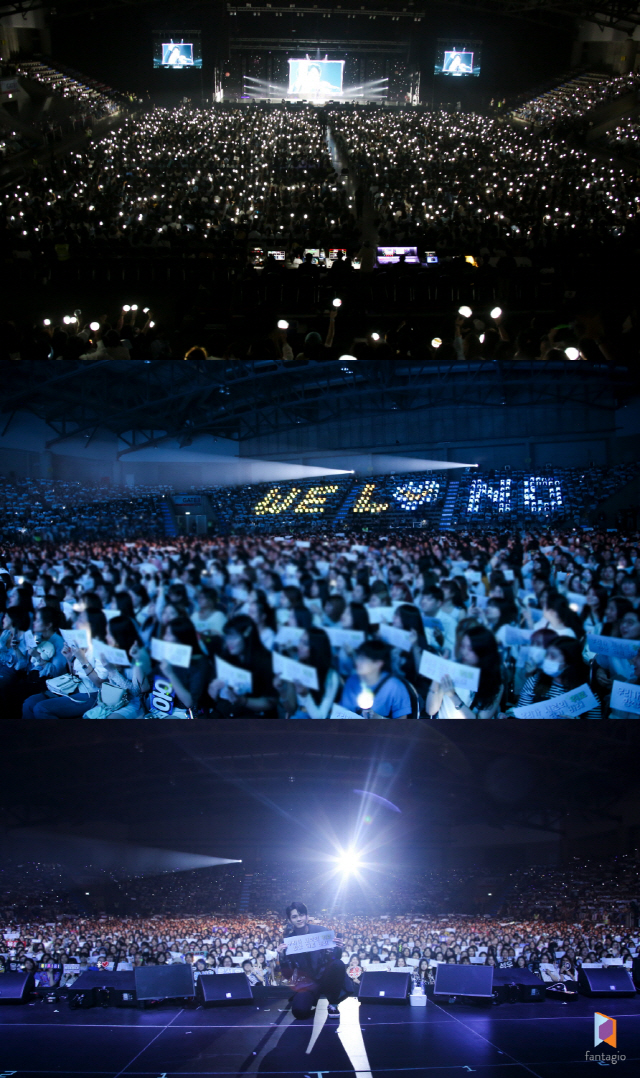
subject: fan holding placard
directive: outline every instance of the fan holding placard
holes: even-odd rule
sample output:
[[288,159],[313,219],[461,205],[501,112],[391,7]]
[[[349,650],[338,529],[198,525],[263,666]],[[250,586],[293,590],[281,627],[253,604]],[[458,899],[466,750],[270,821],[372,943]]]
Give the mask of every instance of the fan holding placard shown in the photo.
[[445,719],[457,719],[494,718],[498,713],[503,690],[498,649],[495,638],[489,630],[481,626],[471,627],[462,637],[459,646],[459,663],[452,663],[424,651],[420,670],[424,675],[433,677],[426,704],[429,715]]

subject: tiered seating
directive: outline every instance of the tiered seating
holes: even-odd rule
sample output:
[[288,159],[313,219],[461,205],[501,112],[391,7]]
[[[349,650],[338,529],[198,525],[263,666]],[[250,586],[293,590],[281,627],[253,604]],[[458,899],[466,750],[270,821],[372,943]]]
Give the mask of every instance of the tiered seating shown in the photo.
[[585,74],[574,78],[525,103],[512,112],[513,118],[541,125],[579,119],[606,102],[636,89],[640,83],[640,76],[634,74],[608,77],[600,74]]
[[44,84],[49,87],[52,93],[68,99],[83,109],[87,109],[94,115],[109,114],[118,111],[125,101],[125,97],[110,87],[59,65],[53,66],[36,61],[23,61],[17,65],[18,76],[22,75]]

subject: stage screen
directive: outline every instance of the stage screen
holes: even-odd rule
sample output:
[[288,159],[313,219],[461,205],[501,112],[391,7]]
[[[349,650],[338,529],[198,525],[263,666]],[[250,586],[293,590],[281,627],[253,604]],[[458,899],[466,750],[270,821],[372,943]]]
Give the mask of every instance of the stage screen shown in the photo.
[[436,55],[436,61],[433,73],[456,77],[467,76],[479,76],[481,68],[480,61],[480,41],[469,44],[458,43],[454,44],[448,43],[439,43]]
[[289,95],[303,99],[310,100],[334,98],[342,95],[344,61],[313,60],[303,59],[289,59]]
[[201,42],[200,33],[195,33],[179,35],[171,35],[154,33],[153,66],[157,69],[162,68],[166,70],[202,69]]
[[404,260],[406,264],[415,264],[419,263],[418,251],[417,247],[395,246],[390,247],[386,246],[379,246],[377,249],[377,260],[379,265],[386,265],[400,262],[400,256],[404,256]]

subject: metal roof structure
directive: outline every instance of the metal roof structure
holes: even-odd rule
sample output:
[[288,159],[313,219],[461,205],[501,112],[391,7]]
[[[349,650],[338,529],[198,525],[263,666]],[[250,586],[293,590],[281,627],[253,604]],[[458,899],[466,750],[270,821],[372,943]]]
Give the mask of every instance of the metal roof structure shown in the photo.
[[578,364],[487,360],[462,364],[399,360],[356,360],[344,357],[332,361],[234,360],[147,361],[119,360],[69,361],[5,361],[2,371],[3,391],[0,401],[0,437],[8,431],[15,414],[27,411],[46,421],[51,430],[48,449],[76,436],[91,438],[104,427],[119,436],[119,457],[176,437],[182,446],[190,445],[195,436],[205,434],[239,441],[337,421],[351,422],[355,416],[406,413],[468,405],[494,409],[574,404],[611,413],[634,391],[634,379],[626,369]]

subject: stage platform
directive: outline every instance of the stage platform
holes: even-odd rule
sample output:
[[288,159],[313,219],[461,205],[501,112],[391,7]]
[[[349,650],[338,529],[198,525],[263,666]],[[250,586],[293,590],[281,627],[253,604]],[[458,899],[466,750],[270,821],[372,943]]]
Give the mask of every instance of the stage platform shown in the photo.
[[436,1003],[429,999],[425,1008],[363,1004],[339,1019],[327,1019],[310,1054],[306,1054],[313,1031],[313,1020],[297,1022],[290,1013],[287,995],[254,1001],[253,1005],[216,1008],[184,1008],[162,1004],[145,1010],[108,1008],[73,1011],[65,1000],[50,1004],[43,1001],[0,1008],[0,1075],[18,1078],[49,1078],[54,1075],[76,1078],[176,1078],[180,1076],[276,1075],[285,1078],[369,1078],[417,1077],[448,1078],[470,1074],[483,1078],[577,1078],[594,1072],[599,1063],[586,1061],[586,1053],[615,1051],[606,1044],[594,1049],[594,1011],[617,1018],[617,1052],[627,1058],[616,1065],[616,1073],[632,1076],[640,1073],[640,997],[508,1004],[486,1006]]

